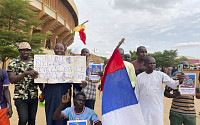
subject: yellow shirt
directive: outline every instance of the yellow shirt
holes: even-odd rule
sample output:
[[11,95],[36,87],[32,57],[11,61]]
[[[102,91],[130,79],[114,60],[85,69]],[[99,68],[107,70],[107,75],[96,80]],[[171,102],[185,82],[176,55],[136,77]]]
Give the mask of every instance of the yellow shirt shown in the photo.
[[133,64],[129,62],[125,61],[123,61],[127,71],[129,77],[133,88],[135,87],[135,82],[136,78],[135,71]]

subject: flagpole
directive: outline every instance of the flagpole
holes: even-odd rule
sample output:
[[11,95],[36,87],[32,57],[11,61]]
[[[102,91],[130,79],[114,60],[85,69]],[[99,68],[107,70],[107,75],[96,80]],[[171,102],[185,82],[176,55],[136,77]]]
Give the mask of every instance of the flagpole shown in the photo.
[[125,40],[125,38],[122,38],[120,42],[118,44],[116,48],[116,49],[120,49],[119,48],[121,45]]
[[84,22],[80,25],[83,25],[88,22],[90,21],[88,20]]

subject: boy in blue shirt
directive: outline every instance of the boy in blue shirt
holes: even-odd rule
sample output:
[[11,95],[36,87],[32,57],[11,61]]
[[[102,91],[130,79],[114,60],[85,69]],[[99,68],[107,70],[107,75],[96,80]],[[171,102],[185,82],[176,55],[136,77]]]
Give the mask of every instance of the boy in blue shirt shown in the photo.
[[93,125],[94,122],[94,125],[102,125],[101,122],[94,111],[92,109],[85,107],[86,97],[84,93],[82,92],[77,93],[75,98],[74,103],[75,106],[66,108],[67,109],[63,110],[64,105],[70,101],[71,99],[69,94],[70,92],[69,88],[67,93],[64,95],[63,95],[61,104],[59,106],[54,113],[53,118],[55,120],[66,119],[66,118],[70,120],[88,120],[90,121],[90,125]]

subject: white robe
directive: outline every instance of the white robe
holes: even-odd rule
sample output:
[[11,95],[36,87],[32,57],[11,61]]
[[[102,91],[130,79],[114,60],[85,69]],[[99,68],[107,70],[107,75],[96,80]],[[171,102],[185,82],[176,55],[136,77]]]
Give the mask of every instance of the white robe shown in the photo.
[[135,93],[141,108],[145,123],[145,125],[163,125],[163,113],[164,101],[164,97],[162,83],[164,83],[168,86],[174,89],[177,89],[177,85],[179,84],[179,81],[175,81],[172,79],[167,75],[162,72],[158,71],[154,71],[150,74],[146,74],[148,73],[144,72],[140,74],[136,77],[136,82]]

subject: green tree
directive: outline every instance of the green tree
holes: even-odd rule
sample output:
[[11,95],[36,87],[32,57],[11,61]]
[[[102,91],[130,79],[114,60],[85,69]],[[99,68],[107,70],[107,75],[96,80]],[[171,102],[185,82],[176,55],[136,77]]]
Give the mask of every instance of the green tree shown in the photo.
[[184,57],[186,56],[182,56],[180,57],[175,59],[174,66],[175,67],[177,67],[180,62],[183,61],[188,61],[188,58]]
[[72,54],[72,49],[67,49],[66,52],[68,54]]
[[99,57],[104,60],[104,66],[107,64],[109,59],[108,59],[105,57]]
[[2,66],[5,70],[5,63],[8,59],[13,58],[19,55],[19,53],[17,49],[20,42],[29,42],[32,48],[32,55],[36,53],[41,53],[42,51],[41,47],[42,45],[42,41],[47,38],[47,35],[45,35],[38,33],[31,33],[31,31],[32,31],[41,24],[41,21],[35,19],[34,17],[36,13],[30,10],[29,9],[29,0],[0,0],[0,54],[2,58],[3,66]]
[[136,51],[132,51],[130,50],[129,52],[131,56],[131,61],[138,59],[137,58]]
[[154,54],[148,54],[149,56],[153,56],[155,58],[156,62],[156,67],[163,67],[164,66],[163,61],[165,60],[163,56],[163,53],[159,51],[157,52],[152,53]]
[[[188,61],[188,59],[187,58],[183,56],[179,58],[177,58],[177,50],[164,50],[163,52],[159,51],[152,53],[148,53],[148,56],[151,56],[155,58],[156,62],[156,67],[168,67],[170,66],[177,67],[177,65],[178,65],[180,61]],[[137,59],[136,52],[137,51],[129,51],[129,52],[131,55],[132,60],[133,60]]]
[[[156,59],[156,63],[157,67],[165,67],[174,66],[175,60],[175,59],[177,56],[177,50],[164,50],[163,52],[157,51],[159,52],[155,52],[151,55]],[[149,53],[148,55],[150,55]]]
[[163,55],[165,57],[165,61],[164,64],[166,67],[173,66],[175,61],[175,59],[177,56],[177,50],[164,50]]

